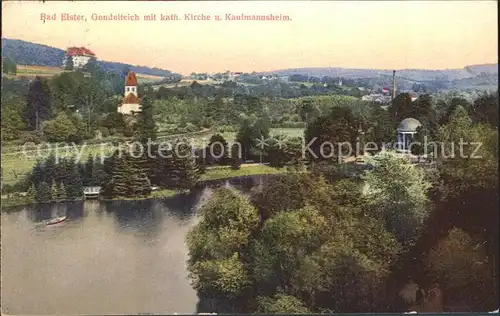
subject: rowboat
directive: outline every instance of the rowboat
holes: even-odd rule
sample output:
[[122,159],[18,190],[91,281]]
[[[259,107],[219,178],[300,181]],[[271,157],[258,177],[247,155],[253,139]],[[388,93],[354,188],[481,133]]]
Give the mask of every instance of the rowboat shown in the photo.
[[45,222],[46,225],[54,225],[62,222],[66,220],[67,218],[67,216],[60,216],[55,218],[54,218]]

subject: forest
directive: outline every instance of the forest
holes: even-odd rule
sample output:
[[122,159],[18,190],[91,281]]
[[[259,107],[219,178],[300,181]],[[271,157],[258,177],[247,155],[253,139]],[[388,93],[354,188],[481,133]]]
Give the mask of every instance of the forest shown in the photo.
[[[218,189],[200,211],[202,220],[188,234],[190,277],[202,301],[198,310],[223,313],[297,313],[404,312],[410,309],[422,312],[439,312],[453,310],[493,311],[498,305],[497,271],[498,261],[498,140],[497,123],[492,115],[487,119],[478,102],[468,109],[455,99],[449,116],[442,116],[429,127],[429,135],[443,147],[436,158],[436,166],[429,169],[416,165],[389,151],[377,153],[370,160],[368,169],[346,170],[347,164],[334,164],[330,161],[308,161],[308,172],[294,171],[267,183],[264,188],[248,197],[229,189]],[[348,109],[335,108],[325,117],[319,117],[305,130],[306,137],[319,134],[331,139],[343,132],[346,137],[355,137],[356,129],[339,123],[351,120]],[[426,289],[438,285],[443,294],[443,307],[439,309],[422,306],[410,307],[397,295],[409,277]],[[471,158],[472,147],[460,155],[458,147],[448,146],[461,140],[482,143],[478,159]],[[406,118],[404,107],[398,107],[405,98],[401,94],[388,111]]]

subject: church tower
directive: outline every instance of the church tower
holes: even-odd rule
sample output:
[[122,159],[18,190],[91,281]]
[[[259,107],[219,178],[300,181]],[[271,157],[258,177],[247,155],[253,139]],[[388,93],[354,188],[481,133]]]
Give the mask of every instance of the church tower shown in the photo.
[[122,103],[118,108],[118,112],[124,114],[133,114],[140,111],[140,101],[138,97],[137,87],[138,85],[136,76],[134,72],[130,71],[127,75],[125,79],[125,83],[124,96]]
[[130,71],[127,75],[125,82],[125,93],[124,97],[128,97],[126,96],[130,93],[133,93],[137,98],[138,96],[137,91],[137,87],[138,85],[135,73]]

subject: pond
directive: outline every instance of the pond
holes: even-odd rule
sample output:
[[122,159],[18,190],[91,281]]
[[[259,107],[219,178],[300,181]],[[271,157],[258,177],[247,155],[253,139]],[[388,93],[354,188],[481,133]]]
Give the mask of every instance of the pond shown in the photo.
[[[208,182],[190,194],[185,194],[162,200],[126,201],[103,202],[99,201],[72,202],[24,207],[1,212],[2,285],[2,312],[6,314],[79,314],[196,313],[198,298],[189,281],[186,263],[189,254],[184,237],[197,221],[196,212],[200,205],[210,197],[212,188],[223,185],[234,186],[245,193],[265,181],[265,176]],[[69,218],[62,223],[52,226],[43,225],[42,221],[56,216],[65,212]]]

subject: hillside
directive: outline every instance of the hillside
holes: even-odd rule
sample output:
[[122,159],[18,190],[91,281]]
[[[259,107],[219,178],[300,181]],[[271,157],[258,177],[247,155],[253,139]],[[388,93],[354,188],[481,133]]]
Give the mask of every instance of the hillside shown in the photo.
[[[451,81],[474,77],[483,73],[494,75],[498,75],[498,64],[486,64],[482,65],[472,65],[459,69],[427,70],[429,69],[403,69],[397,70],[397,76],[415,80],[429,81],[434,80],[442,80]],[[314,67],[312,68],[295,68],[278,70],[260,73],[262,74],[276,74],[282,76],[286,76],[296,74],[320,77],[326,76],[335,77],[339,76],[352,79],[367,78],[373,78],[383,76],[392,76],[392,69],[364,69],[332,67]]]
[[[2,38],[2,57],[8,57],[20,65],[30,65],[56,67],[60,67],[65,53],[64,50],[57,48],[45,45],[33,43],[15,39],[10,39]],[[99,61],[99,63],[104,70],[121,72],[127,65],[132,71],[143,74],[164,77],[174,74],[171,71],[152,67],[132,65],[113,61]]]
[[[428,91],[457,90],[495,90],[498,86],[498,64],[483,64],[481,65],[472,65],[459,69],[427,70],[429,69],[406,69],[396,70],[396,77],[398,89],[411,90],[421,85],[425,86]],[[331,77],[340,77],[367,82],[369,86],[390,86],[392,82],[392,74],[393,70],[387,69],[362,69],[330,67],[318,67],[314,68],[304,68],[286,69],[267,72],[262,72],[261,75],[275,74],[279,76],[288,76],[296,74],[305,76],[322,77],[326,76]]]

